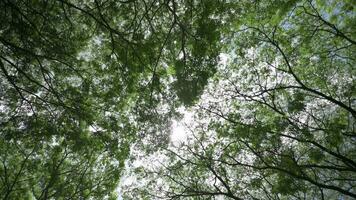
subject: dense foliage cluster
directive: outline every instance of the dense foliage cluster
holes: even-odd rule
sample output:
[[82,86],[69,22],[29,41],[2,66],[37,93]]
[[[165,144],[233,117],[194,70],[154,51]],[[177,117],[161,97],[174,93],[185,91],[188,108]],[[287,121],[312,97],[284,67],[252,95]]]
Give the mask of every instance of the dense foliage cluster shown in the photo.
[[[356,61],[356,8],[352,0],[337,1],[299,0],[252,1],[206,0],[84,0],[3,0],[0,4],[0,197],[4,199],[267,199],[336,199],[356,198]],[[195,115],[186,126],[186,138],[177,143],[170,141],[172,120],[180,118],[182,107]]]

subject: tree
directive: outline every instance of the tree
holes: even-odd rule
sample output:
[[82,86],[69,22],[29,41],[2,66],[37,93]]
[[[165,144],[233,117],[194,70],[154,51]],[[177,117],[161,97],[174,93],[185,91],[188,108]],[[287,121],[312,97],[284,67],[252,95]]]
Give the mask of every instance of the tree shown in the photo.
[[235,26],[232,30],[231,45],[226,50],[230,55],[230,62],[224,66],[220,66],[208,85],[200,101],[193,109],[196,114],[195,123],[188,125],[191,137],[180,145],[161,148],[160,155],[156,155],[147,163],[132,170],[139,181],[146,181],[144,186],[135,184],[121,186],[129,199],[137,195],[142,198],[187,199],[331,199],[356,197],[355,184],[356,179],[355,130],[355,50],[354,7],[350,1],[301,1],[243,2],[239,4]]
[[47,1],[24,0],[14,1],[0,1],[0,89],[1,93],[0,98],[0,137],[1,155],[0,174],[1,180],[0,191],[2,199],[97,199],[114,198],[113,192],[119,179],[132,143],[148,140],[153,148],[162,144],[162,139],[166,139],[171,116],[177,115],[173,108],[183,104],[191,105],[201,93],[209,77],[215,73],[216,56],[218,56],[220,35],[224,30],[219,19],[224,18],[229,21],[229,3],[224,1],[154,0],[134,1],[69,1],[65,0]]

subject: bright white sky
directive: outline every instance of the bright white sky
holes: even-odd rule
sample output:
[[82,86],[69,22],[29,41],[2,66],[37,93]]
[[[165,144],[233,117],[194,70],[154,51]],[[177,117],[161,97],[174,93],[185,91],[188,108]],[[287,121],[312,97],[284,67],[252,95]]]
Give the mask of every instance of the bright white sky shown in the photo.
[[180,120],[173,120],[172,128],[170,137],[173,144],[173,145],[177,145],[180,142],[184,142],[187,138],[188,131],[186,130],[184,125],[192,123],[193,115],[194,114],[190,111],[188,111],[183,107],[182,107],[178,110],[183,114],[183,118]]

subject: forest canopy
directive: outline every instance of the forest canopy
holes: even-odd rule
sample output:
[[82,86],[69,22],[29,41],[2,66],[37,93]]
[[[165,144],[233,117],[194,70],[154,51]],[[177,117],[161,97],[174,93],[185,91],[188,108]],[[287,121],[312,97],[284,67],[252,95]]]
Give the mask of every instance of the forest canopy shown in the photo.
[[[2,0],[0,7],[0,199],[9,199],[226,199],[276,200],[291,199],[356,199],[356,6],[353,0],[275,0],[271,1],[231,0],[51,0]],[[172,134],[179,127],[179,138],[173,139]]]

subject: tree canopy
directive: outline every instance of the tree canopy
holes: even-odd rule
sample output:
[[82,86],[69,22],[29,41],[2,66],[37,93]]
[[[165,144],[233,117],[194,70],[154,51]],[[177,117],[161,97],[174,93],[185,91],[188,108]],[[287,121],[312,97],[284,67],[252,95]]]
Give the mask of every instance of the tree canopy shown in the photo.
[[[352,0],[332,1],[309,0],[240,1],[218,0],[128,0],[124,1],[74,0],[5,0],[0,3],[0,198],[5,199],[221,199],[339,199],[356,198],[356,28],[356,8]],[[186,138],[176,143],[171,139],[172,122],[183,118],[182,108],[195,116],[185,124]]]

